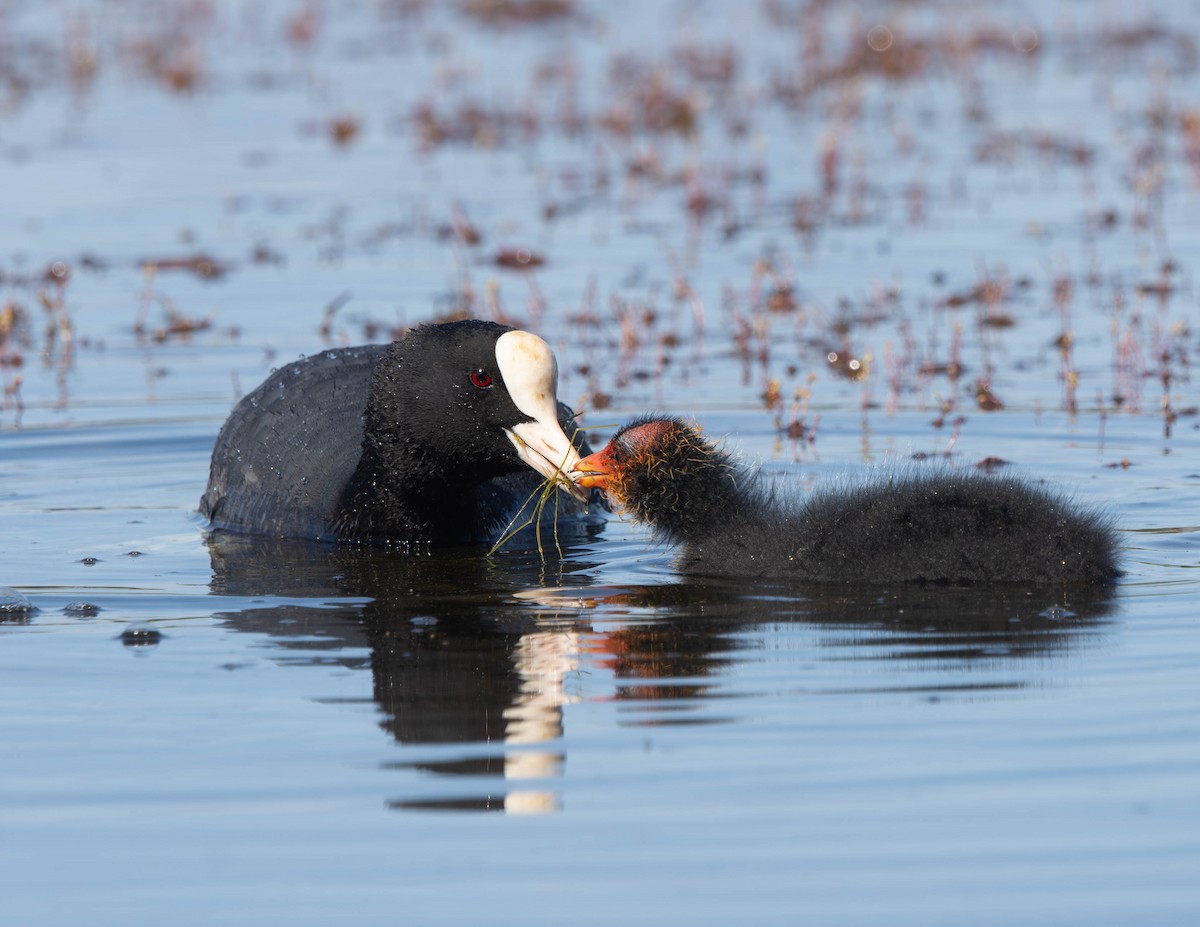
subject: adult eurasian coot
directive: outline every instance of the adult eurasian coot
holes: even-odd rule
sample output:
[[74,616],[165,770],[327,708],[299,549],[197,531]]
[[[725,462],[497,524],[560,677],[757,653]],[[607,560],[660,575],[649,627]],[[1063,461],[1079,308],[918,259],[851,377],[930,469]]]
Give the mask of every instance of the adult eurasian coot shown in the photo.
[[817,493],[806,499],[783,498],[684,422],[669,418],[641,418],[620,429],[605,448],[574,465],[581,486],[600,488],[637,520],[651,525],[662,540],[682,546],[681,570],[698,574],[760,576],[815,583],[926,582],[953,584],[1013,583],[1097,586],[1112,583],[1119,574],[1114,530],[1107,518],[1075,508],[1060,496],[1015,479],[963,473],[897,474],[878,482]]
[[557,365],[551,348],[534,334],[483,321],[465,321],[417,327],[396,343],[329,350],[282,367],[236,405],[217,438],[200,512],[217,528],[280,537],[399,543],[456,543],[489,538],[512,517],[539,481],[504,476],[534,469],[581,500],[586,493],[560,475],[578,462],[579,454],[563,427],[572,428],[570,410],[556,402]]

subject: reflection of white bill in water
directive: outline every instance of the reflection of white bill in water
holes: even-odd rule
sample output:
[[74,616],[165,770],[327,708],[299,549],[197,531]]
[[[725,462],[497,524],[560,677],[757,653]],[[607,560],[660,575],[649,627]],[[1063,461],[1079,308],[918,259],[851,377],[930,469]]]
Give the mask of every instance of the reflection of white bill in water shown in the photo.
[[[514,666],[521,680],[519,690],[512,705],[504,709],[506,746],[548,743],[561,737],[563,732],[562,706],[579,701],[579,696],[568,694],[566,680],[579,671],[580,635],[574,631],[546,631],[527,634],[520,639],[513,653]],[[504,772],[505,780],[522,780],[560,778],[562,774],[563,754],[559,752],[528,750],[506,750]],[[546,813],[560,810],[556,793],[534,790],[512,790],[505,795],[505,811],[516,813]]]

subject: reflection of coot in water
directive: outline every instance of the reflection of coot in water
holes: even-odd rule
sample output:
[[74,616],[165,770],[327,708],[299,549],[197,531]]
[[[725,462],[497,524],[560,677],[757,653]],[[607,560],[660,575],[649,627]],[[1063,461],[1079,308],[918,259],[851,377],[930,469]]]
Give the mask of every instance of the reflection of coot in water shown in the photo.
[[[579,609],[563,609],[563,620],[553,620],[517,603],[512,594],[533,587],[583,582],[594,563],[583,560],[581,545],[598,529],[586,524],[575,524],[575,533],[560,532],[565,552],[577,553],[572,563],[544,563],[536,550],[507,549],[491,559],[482,557],[480,547],[438,548],[431,556],[410,557],[388,548],[267,539],[218,531],[209,536],[214,594],[252,598],[266,596],[312,600],[313,607],[291,604],[226,613],[225,622],[238,629],[277,636],[281,647],[297,653],[316,646],[327,660],[330,648],[370,646],[375,699],[386,715],[382,725],[401,743],[419,744],[491,742],[500,745],[512,720],[505,716],[521,695],[525,639],[553,629],[570,629]],[[357,603],[339,602],[348,597],[368,600]]]
[[880,483],[820,494],[801,502],[783,501],[692,428],[677,419],[640,419],[621,429],[603,450],[577,464],[581,485],[603,488],[637,520],[650,524],[665,540],[682,546],[681,569],[699,575],[762,576],[811,584],[925,583],[1097,587],[1110,586],[1118,575],[1115,534],[1107,520],[1075,509],[1060,497],[1019,481],[959,473],[897,476]]
[[971,686],[970,665],[1063,652],[1100,625],[1114,612],[1114,600],[1108,589],[1028,590],[1013,586],[957,587],[909,584],[884,592],[844,587],[814,586],[799,597],[786,581],[743,581],[690,578],[681,584],[628,589],[609,599],[612,605],[655,611],[656,621],[632,624],[605,635],[606,664],[618,677],[653,682],[685,677],[690,690],[661,684],[621,690],[624,695],[653,699],[702,695],[709,687],[698,680],[724,671],[739,649],[756,646],[745,636],[757,628],[799,623],[829,630],[825,643],[885,647],[888,657],[908,663],[921,658],[938,662],[952,679],[955,667],[968,673],[957,681]]
[[[726,666],[756,628],[795,622],[835,629],[840,639],[893,640],[906,648],[904,659],[919,654],[963,660],[1011,658],[1065,650],[1079,634],[1102,623],[1113,611],[1112,594],[1104,588],[1040,589],[907,585],[885,592],[840,587],[812,587],[799,596],[786,581],[689,580],[656,586],[598,589],[591,586],[596,546],[565,547],[565,561],[544,565],[536,552],[511,551],[487,561],[474,549],[448,549],[431,557],[409,558],[384,549],[266,540],[217,532],[209,540],[214,572],[211,590],[218,595],[295,597],[330,602],[331,608],[302,608],[286,605],[227,614],[233,628],[285,637],[297,634],[297,625],[280,619],[291,612],[303,613],[305,634],[356,648],[370,645],[376,699],[389,717],[383,725],[404,743],[497,741],[520,681],[521,642],[543,633],[582,633],[617,660],[621,674],[650,681],[706,676]],[[577,607],[580,597],[635,617],[601,633],[591,629],[592,610]],[[339,605],[339,598],[369,597],[365,604]]]
[[[302,662],[307,649],[324,665],[339,648],[347,650],[342,666],[371,668],[374,699],[383,714],[382,727],[401,745],[442,745],[402,764],[456,779],[448,794],[397,801],[395,807],[511,808],[523,801],[542,802],[545,785],[562,762],[563,680],[590,661],[607,667],[619,681],[615,698],[643,702],[667,700],[712,711],[711,689],[761,628],[793,621],[830,628],[830,642],[884,642],[895,660],[936,659],[939,667],[1007,664],[1005,686],[1023,683],[1023,657],[1064,650],[1106,615],[1111,607],[1104,590],[1082,590],[1064,598],[1062,594],[914,586],[886,595],[810,590],[801,598],[785,584],[699,581],[621,590],[593,589],[593,527],[564,547],[564,561],[545,565],[536,551],[508,550],[488,561],[477,548],[445,548],[428,557],[407,557],[387,548],[272,540],[217,531],[210,535],[213,594],[249,598],[268,596],[312,601],[227,612],[223,617],[230,628],[272,636],[288,662]],[[633,618],[592,629],[592,611],[576,607],[581,596],[599,601],[610,620],[615,609]],[[971,672],[948,676],[952,684],[973,685]],[[528,778],[544,784],[531,790],[515,783]],[[649,723],[663,723],[663,718],[638,714]],[[487,777],[476,787],[470,777]]]
[[[290,663],[312,648],[316,662],[363,665],[362,648],[368,647],[374,699],[383,714],[381,725],[400,744],[431,747],[403,764],[459,780],[449,795],[420,798],[420,807],[492,810],[552,810],[556,805],[553,792],[530,781],[555,778],[564,759],[553,743],[561,736],[565,684],[579,660],[578,636],[586,619],[575,606],[550,616],[519,605],[512,594],[533,587],[582,583],[595,564],[584,561],[582,544],[594,535],[597,526],[575,522],[573,531],[559,530],[565,552],[576,554],[570,563],[546,564],[537,551],[514,547],[486,560],[479,547],[435,549],[430,556],[412,557],[384,547],[274,540],[216,531],[209,536],[214,594],[247,597],[274,596],[312,600],[312,607],[292,603],[225,613],[228,627],[272,635]],[[345,660],[329,652],[349,648]],[[365,602],[345,602],[346,597],[363,597]]]
[[[539,484],[529,468],[551,479],[578,460],[578,453],[562,429],[570,426],[571,413],[556,400],[557,368],[551,348],[537,336],[488,322],[469,321],[422,326],[395,343],[327,351],[283,367],[239,402],[222,429],[213,452],[209,483],[199,508],[215,527],[269,536],[381,542],[429,542],[440,544],[486,539],[505,526]],[[580,500],[583,491],[563,480],[562,486]],[[520,472],[525,478],[497,479]]]

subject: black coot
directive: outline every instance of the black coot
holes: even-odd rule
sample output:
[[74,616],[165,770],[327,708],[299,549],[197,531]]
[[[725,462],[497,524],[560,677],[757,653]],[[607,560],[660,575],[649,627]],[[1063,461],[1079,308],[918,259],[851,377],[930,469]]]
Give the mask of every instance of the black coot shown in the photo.
[[1059,496],[1014,479],[948,472],[929,475],[898,474],[881,482],[820,493],[806,499],[783,499],[680,420],[645,418],[623,427],[603,449],[575,466],[580,485],[600,488],[637,520],[651,525],[663,540],[682,546],[681,569],[695,574],[761,576],[816,583],[927,582],[954,584],[1015,583],[1093,586],[1111,584],[1119,574],[1114,529],[1105,518],[1079,510]]
[[453,543],[487,539],[507,523],[540,480],[506,477],[533,468],[582,500],[585,492],[561,477],[580,457],[563,429],[573,430],[570,411],[556,401],[557,367],[551,347],[535,335],[489,322],[468,321],[418,327],[396,343],[329,350],[282,367],[236,405],[217,438],[201,510],[213,527],[278,537],[401,543]]

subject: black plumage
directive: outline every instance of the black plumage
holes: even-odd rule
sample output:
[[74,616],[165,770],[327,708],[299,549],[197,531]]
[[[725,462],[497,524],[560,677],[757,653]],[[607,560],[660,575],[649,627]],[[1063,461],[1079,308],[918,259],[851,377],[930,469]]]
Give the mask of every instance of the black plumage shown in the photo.
[[[551,476],[555,468],[578,458],[563,430],[574,435],[570,410],[556,402],[553,354],[540,338],[489,322],[471,321],[418,327],[398,342],[325,351],[282,367],[236,405],[221,431],[213,451],[209,482],[199,507],[213,527],[277,537],[400,543],[453,543],[487,539],[504,526],[541,481],[530,465]],[[520,401],[527,409],[554,410],[537,417],[517,406]]]
[[1110,584],[1119,576],[1116,537],[1109,519],[1071,504],[1065,497],[1018,479],[952,471],[896,473],[877,482],[843,486],[795,498],[784,496],[681,420],[645,418],[623,427],[602,451],[578,463],[581,485],[601,487],[634,518],[650,525],[663,540],[680,546],[680,568],[688,573],[788,578],[807,583],[922,582],[961,585],[995,583],[1094,586]]

